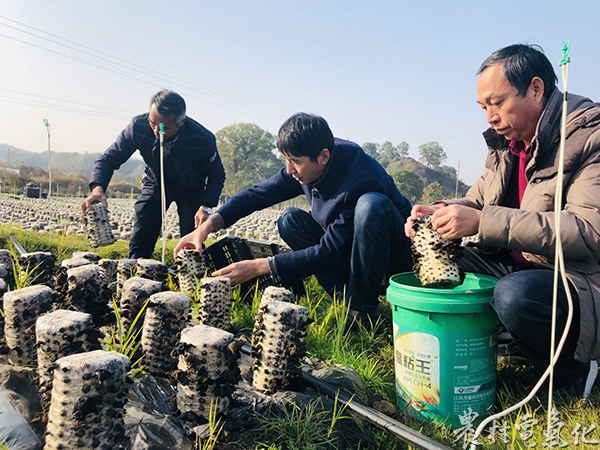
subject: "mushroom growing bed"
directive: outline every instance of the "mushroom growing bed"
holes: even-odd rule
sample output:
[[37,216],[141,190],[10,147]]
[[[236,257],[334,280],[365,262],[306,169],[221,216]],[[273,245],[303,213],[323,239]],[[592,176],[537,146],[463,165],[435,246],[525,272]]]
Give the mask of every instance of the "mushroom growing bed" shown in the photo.
[[[1,301],[6,320],[1,331],[3,354],[0,358],[0,381],[21,374],[21,387],[29,385],[28,397],[0,386],[0,406],[11,404],[0,411],[1,417],[14,420],[0,420],[0,441],[9,439],[16,448],[68,449],[73,448],[190,448],[201,433],[212,409],[233,428],[250,425],[257,410],[264,414],[282,407],[276,395],[284,390],[304,388],[298,381],[308,318],[307,309],[290,302],[295,296],[284,288],[276,288],[261,306],[252,335],[251,352],[241,353],[240,348],[249,343],[249,338],[231,333],[228,317],[232,289],[228,279],[204,277],[198,280],[202,299],[197,324],[191,320],[190,298],[185,293],[168,290],[165,283],[138,276],[141,271],[122,272],[120,304],[123,311],[122,323],[132,324],[137,314],[141,346],[128,357],[106,348],[107,337],[117,329],[110,311],[112,301],[107,291],[116,296],[117,282],[109,286],[100,274],[99,258],[71,258],[61,265],[62,270],[52,269],[53,277],[42,277],[47,283],[4,292]],[[133,377],[132,366],[140,355],[148,375]],[[66,278],[67,286],[55,284],[58,276]],[[177,446],[159,447],[173,440],[177,440]],[[252,382],[258,372],[261,380]]]
[[[11,196],[2,195],[0,205],[0,224],[14,224],[25,230],[32,230],[42,232],[54,232],[69,235],[76,234],[84,236],[89,235],[91,242],[97,245],[105,245],[115,239],[129,239],[133,228],[134,199],[108,198],[108,212],[94,209],[87,222],[79,210],[82,199],[70,197],[53,197],[49,199],[39,199],[23,197],[18,200]],[[266,209],[252,214],[226,229],[220,230],[214,237],[228,235],[243,236],[250,239],[265,240],[282,243],[277,231],[276,221],[281,212],[274,209]],[[179,222],[175,203],[167,210],[166,223],[166,238],[171,239],[179,239]],[[95,227],[89,227],[90,222]]]
[[[267,288],[251,335],[230,331],[229,310],[232,286],[224,280],[207,277],[205,260],[194,255],[174,266],[178,272],[173,281],[180,284],[183,292],[171,292],[167,287],[165,267],[155,260],[102,259],[93,252],[77,252],[57,265],[54,258],[39,252],[27,257],[42,269],[34,287],[15,290],[13,272],[15,268],[9,250],[0,249],[0,305],[7,314],[0,321],[0,439],[18,448],[40,449],[45,448],[165,448],[194,449],[196,440],[206,438],[208,414],[214,404],[227,432],[255,427],[257,415],[266,416],[282,410],[283,399],[295,392],[307,393],[300,377],[308,313],[293,303],[296,296],[285,288]],[[79,209],[80,199],[18,200],[2,197],[0,220],[31,230],[85,235],[86,231]],[[241,235],[253,239],[268,239],[275,245],[282,245],[275,228],[279,211],[266,210],[249,217],[219,235]],[[130,352],[127,360],[107,347],[112,333],[119,334],[112,299],[119,308],[121,325],[125,331],[135,320],[140,346]],[[115,238],[127,238],[133,223],[131,200],[109,199],[109,219]],[[176,212],[171,208],[168,221],[170,237],[178,237]],[[145,367],[146,374],[139,374],[140,364]],[[255,374],[260,372],[260,380],[254,382]]]

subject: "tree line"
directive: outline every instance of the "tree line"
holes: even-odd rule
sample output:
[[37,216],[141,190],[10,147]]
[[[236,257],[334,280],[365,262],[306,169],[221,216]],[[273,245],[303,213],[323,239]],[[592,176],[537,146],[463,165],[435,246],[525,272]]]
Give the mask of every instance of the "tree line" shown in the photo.
[[[405,141],[396,145],[386,140],[383,144],[368,142],[362,144],[364,151],[378,161],[394,179],[399,189],[410,201],[428,204],[434,201],[465,194],[468,186],[458,180],[456,169],[443,164],[448,157],[439,142],[428,142],[419,146],[419,161],[415,160],[409,156],[410,145]],[[252,123],[238,123],[223,128],[216,133],[217,143],[227,176],[223,193],[227,196],[231,196],[243,189],[265,180],[274,174],[284,166],[284,161],[276,150],[275,136]]]

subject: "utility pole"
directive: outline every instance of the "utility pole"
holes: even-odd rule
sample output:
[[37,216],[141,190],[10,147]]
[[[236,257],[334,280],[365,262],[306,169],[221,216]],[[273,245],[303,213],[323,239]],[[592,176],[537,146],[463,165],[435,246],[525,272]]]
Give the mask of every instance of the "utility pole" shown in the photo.
[[459,158],[458,165],[458,166],[456,178],[455,197],[456,199],[458,196],[458,187],[460,171],[460,160]]
[[[51,196],[51,170],[50,159],[51,155],[50,150],[50,125],[47,119],[43,119],[44,126],[47,128],[48,146],[48,177],[49,181],[48,194],[48,198],[52,197]],[[41,194],[41,185],[40,187],[40,196]]]

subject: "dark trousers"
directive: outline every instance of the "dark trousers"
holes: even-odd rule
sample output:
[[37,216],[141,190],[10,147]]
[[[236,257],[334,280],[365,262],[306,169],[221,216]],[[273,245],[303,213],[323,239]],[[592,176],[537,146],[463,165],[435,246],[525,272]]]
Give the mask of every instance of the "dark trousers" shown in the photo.
[[[499,280],[494,289],[491,305],[498,315],[500,322],[505,326],[523,354],[532,365],[539,378],[548,367],[550,360],[552,309],[554,274],[551,269],[538,269],[515,271],[512,260],[508,255],[502,257],[485,255],[476,249],[466,247],[464,256],[459,263],[465,271],[495,276]],[[585,374],[589,364],[575,360],[574,355],[580,330],[579,300],[577,295],[570,285],[573,304],[573,317],[566,341],[554,370],[554,387],[558,388],[570,385]],[[557,301],[556,330],[555,345],[558,343],[566,324],[568,305],[564,287],[559,278]]]
[[[129,245],[128,258],[151,258],[154,248],[162,230],[161,207],[160,191],[144,188],[138,198],[134,206],[135,216],[134,221],[134,225]],[[174,200],[177,205],[179,220],[180,235],[183,236],[194,230],[194,217],[201,204],[201,196],[197,195],[188,195],[184,197],[175,198],[167,193],[166,200],[166,210]]]
[[[361,196],[357,203],[354,214],[354,234],[350,257],[336,266],[315,274],[320,284],[332,297],[345,298],[348,305],[352,310],[371,312],[375,310],[379,304],[378,297],[384,294],[390,275],[412,270],[412,263],[410,249],[410,241],[404,234],[404,221],[391,201],[384,195],[377,193],[369,193]],[[300,250],[318,244],[325,232],[309,213],[297,208],[288,208],[280,217],[278,221],[279,234],[292,250]]]

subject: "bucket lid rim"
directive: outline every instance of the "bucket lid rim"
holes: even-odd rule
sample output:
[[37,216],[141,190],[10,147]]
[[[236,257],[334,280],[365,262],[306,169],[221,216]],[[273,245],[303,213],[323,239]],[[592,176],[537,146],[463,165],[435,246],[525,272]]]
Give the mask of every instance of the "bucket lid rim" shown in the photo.
[[458,289],[465,284],[464,282],[460,285],[453,289],[441,288],[429,288],[421,286],[416,286],[400,283],[394,280],[396,277],[411,278],[416,279],[416,275],[412,272],[406,272],[397,274],[390,277],[390,286],[395,285],[400,286],[404,289],[421,292],[440,293],[444,293],[444,295],[463,295],[466,293],[476,293],[474,292],[482,293],[493,290],[498,279],[492,276],[468,272],[465,275],[465,281],[470,280],[479,279],[492,284],[490,286],[486,286],[462,290]]

